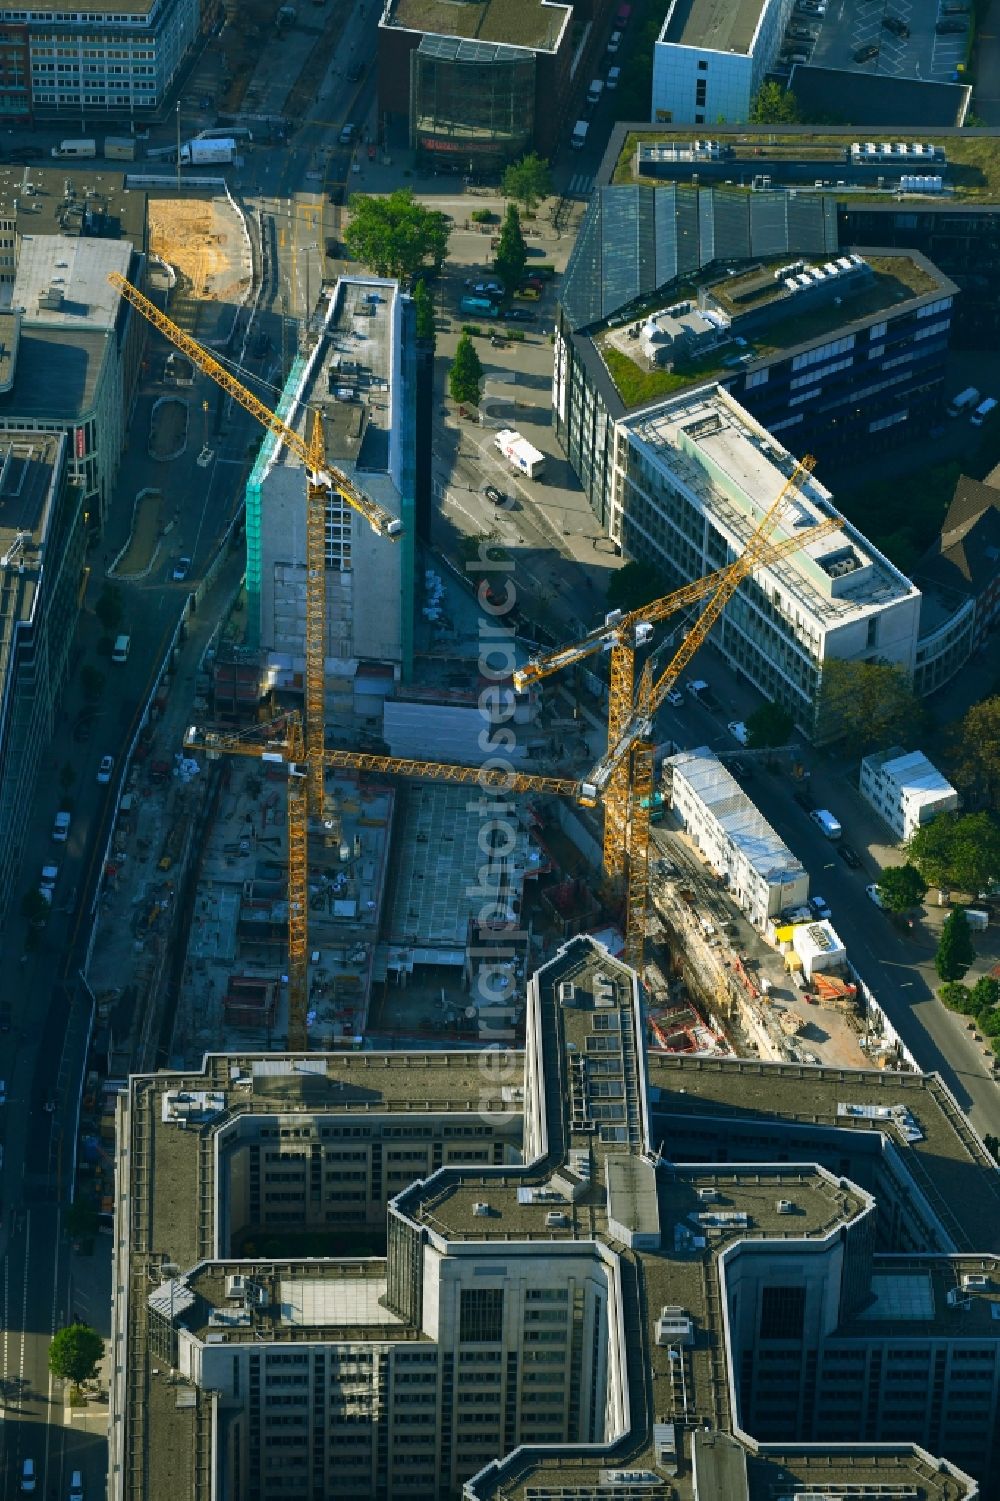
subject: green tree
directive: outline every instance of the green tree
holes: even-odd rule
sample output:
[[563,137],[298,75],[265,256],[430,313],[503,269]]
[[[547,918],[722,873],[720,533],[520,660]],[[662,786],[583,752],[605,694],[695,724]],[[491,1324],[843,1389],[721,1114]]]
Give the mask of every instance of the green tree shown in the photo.
[[905,913],[921,903],[927,891],[927,883],[915,865],[908,863],[898,867],[889,867],[882,871],[877,884],[878,894],[885,909],[894,913]]
[[449,374],[449,390],[452,398],[456,403],[478,406],[480,395],[480,385],[483,375],[483,368],[478,354],[469,335],[463,332],[457,346],[454,359]]
[[48,1362],[51,1373],[59,1379],[69,1380],[76,1386],[93,1376],[104,1354],[104,1342],[95,1329],[82,1323],[76,1323],[57,1331],[50,1344]]
[[343,237],[353,257],[378,275],[408,281],[414,277],[429,263],[435,272],[439,271],[446,257],[449,237],[448,220],[442,212],[429,209],[418,203],[410,189],[399,189],[386,196],[352,195],[348,207],[352,217]]
[[968,797],[989,807],[1000,807],[1000,696],[993,696],[975,704],[968,710],[955,734],[955,781]]
[[964,1015],[971,1015],[975,1009],[972,1004],[970,988],[960,981],[948,981],[941,986],[939,992],[940,999],[950,1009]]
[[100,670],[88,664],[83,667],[80,672],[80,684],[85,699],[89,702],[94,702],[100,697],[106,681],[105,676]]
[[818,704],[818,729],[823,740],[843,741],[849,754],[859,754],[911,739],[918,735],[922,721],[922,709],[904,672],[899,668],[885,663],[831,659],[823,667]]
[[793,715],[786,708],[775,703],[764,703],[746,719],[746,726],[749,748],[762,749],[786,745],[794,727]]
[[907,843],[906,854],[930,883],[947,888],[952,887],[975,894],[997,878],[1000,867],[1000,821],[992,812],[965,813],[951,812],[941,814],[917,830]]
[[38,931],[46,925],[50,912],[50,904],[41,894],[38,889],[33,887],[27,890],[22,897],[21,906],[21,913],[31,929]]
[[970,1011],[981,1012],[991,1010],[1000,1004],[1000,980],[991,975],[985,975],[977,979],[970,991]]
[[643,560],[634,560],[628,562],[612,576],[607,587],[606,598],[608,609],[621,609],[626,612],[635,610],[663,596],[666,591],[662,577],[655,566]]
[[786,124],[799,122],[800,117],[797,99],[791,90],[785,89],[775,82],[764,82],[753,98],[750,107],[750,122],[758,124]]
[[99,621],[105,631],[112,635],[117,632],[124,615],[124,600],[120,586],[106,583],[103,587],[94,608]]
[[956,908],[945,921],[934,961],[938,974],[943,981],[961,980],[976,956],[964,909]]
[[494,262],[495,270],[509,292],[520,284],[527,260],[528,253],[517,207],[511,202],[507,208],[500,234],[499,243]]
[[504,196],[521,204],[529,211],[533,210],[539,201],[551,195],[553,191],[553,186],[549,163],[535,153],[531,153],[506,168],[502,180],[502,191]]
[[416,281],[413,291],[413,298],[415,306],[416,335],[419,340],[429,343],[433,350],[436,343],[436,330],[433,300],[424,280],[422,277]]

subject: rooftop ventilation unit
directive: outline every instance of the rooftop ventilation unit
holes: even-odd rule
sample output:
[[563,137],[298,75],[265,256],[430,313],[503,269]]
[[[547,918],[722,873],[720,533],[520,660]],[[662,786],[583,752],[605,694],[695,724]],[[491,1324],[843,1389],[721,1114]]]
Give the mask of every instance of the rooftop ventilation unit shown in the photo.
[[778,1199],[776,1206],[776,1210],[779,1215],[787,1215],[793,1213],[795,1207],[793,1201],[785,1199]]
[[696,1190],[699,1201],[708,1203],[718,1201],[720,1196],[717,1189],[710,1187],[703,1187]]
[[488,1217],[491,1212],[490,1204],[486,1201],[476,1201],[473,1206],[473,1215],[477,1217]]
[[692,1318],[682,1307],[674,1305],[664,1305],[656,1324],[656,1342],[658,1346],[671,1345],[692,1345],[694,1341],[694,1328]]
[[550,1211],[546,1213],[545,1220],[546,1227],[551,1229],[568,1227],[569,1223],[569,1218],[565,1213],[557,1211]]
[[966,1274],[962,1276],[961,1283],[963,1291],[988,1291],[990,1287],[990,1278],[984,1274]]

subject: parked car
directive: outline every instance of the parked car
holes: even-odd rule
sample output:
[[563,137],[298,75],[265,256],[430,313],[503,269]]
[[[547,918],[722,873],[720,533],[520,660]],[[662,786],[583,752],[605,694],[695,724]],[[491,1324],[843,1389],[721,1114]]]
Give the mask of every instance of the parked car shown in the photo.
[[622,39],[622,32],[617,30],[611,33],[607,46],[607,52],[611,54],[615,54],[619,51]]
[[857,48],[853,54],[853,60],[857,63],[863,63],[878,57],[879,53],[879,48],[877,44],[871,44]]
[[837,852],[841,858],[850,869],[859,869],[861,866],[861,859],[851,845],[842,842],[837,845]]
[[866,886],[866,893],[869,898],[878,908],[882,909],[884,905],[878,890],[877,883],[871,883]]
[[900,17],[890,13],[882,16],[882,26],[896,36],[900,38],[908,38],[910,35],[910,30],[906,22]]
[[502,296],[505,290],[504,285],[496,281],[482,281],[473,283],[472,289],[476,294],[485,295]]
[[484,492],[485,496],[494,506],[505,505],[507,496],[495,486],[491,485],[487,485]]
[[739,743],[745,747],[748,743],[748,734],[746,726],[743,721],[731,721],[728,725],[728,730]]
[[829,920],[832,915],[831,909],[825,899],[819,895],[808,897],[808,904],[817,918],[823,920]]
[[666,699],[669,704],[674,707],[679,707],[683,705],[684,701],[683,693],[678,688],[672,688],[667,691]]
[[107,784],[110,782],[114,766],[114,760],[113,756],[109,754],[102,757],[97,775],[97,781],[101,784]]
[[615,90],[618,86],[621,74],[621,67],[614,66],[609,69],[606,81],[606,88],[609,90]]

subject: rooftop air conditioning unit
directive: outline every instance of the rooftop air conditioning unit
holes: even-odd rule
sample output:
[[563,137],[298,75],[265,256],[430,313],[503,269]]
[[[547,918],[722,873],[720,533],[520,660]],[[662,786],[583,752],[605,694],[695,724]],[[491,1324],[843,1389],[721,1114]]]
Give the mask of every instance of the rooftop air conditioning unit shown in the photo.
[[479,1217],[488,1217],[491,1211],[489,1203],[485,1201],[476,1201],[473,1206],[473,1215]]
[[791,1214],[794,1210],[794,1202],[786,1199],[778,1199],[776,1206],[777,1214],[784,1215]]

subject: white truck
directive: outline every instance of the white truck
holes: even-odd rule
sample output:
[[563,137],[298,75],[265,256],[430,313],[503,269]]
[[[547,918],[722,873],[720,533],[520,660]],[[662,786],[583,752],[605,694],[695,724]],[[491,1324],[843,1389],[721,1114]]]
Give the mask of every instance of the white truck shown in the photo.
[[524,439],[516,430],[503,429],[498,432],[494,440],[494,445],[512,465],[530,479],[538,479],[544,471],[545,456]]
[[236,159],[236,142],[234,138],[195,139],[185,143],[180,150],[180,164],[194,166],[224,164],[231,165]]
[[66,139],[51,150],[52,157],[58,159],[94,159],[97,154],[96,141],[92,139]]

